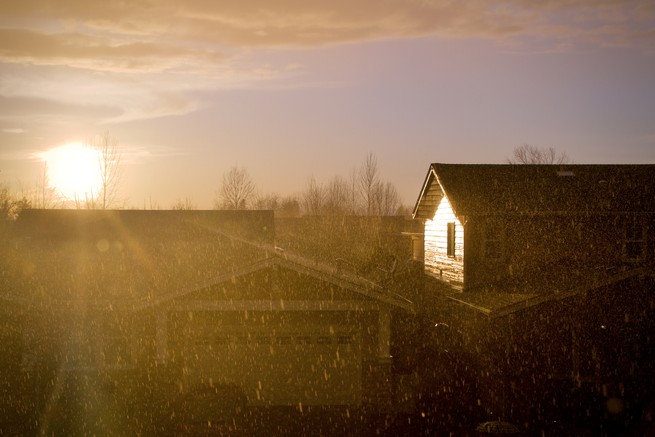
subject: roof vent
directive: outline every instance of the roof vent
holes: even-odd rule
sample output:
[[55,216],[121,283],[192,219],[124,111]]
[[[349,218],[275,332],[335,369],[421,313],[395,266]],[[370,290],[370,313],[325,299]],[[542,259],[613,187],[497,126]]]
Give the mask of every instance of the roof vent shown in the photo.
[[557,174],[559,177],[570,177],[575,176],[574,172],[570,170],[559,170],[558,169]]

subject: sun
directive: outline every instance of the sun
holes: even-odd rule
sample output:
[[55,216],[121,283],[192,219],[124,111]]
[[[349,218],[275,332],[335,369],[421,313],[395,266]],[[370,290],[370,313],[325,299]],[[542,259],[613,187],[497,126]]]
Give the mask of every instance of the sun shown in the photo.
[[49,185],[57,191],[60,195],[69,200],[88,200],[97,196],[101,188],[101,168],[99,151],[81,143],[70,143],[47,150],[41,156],[46,164]]

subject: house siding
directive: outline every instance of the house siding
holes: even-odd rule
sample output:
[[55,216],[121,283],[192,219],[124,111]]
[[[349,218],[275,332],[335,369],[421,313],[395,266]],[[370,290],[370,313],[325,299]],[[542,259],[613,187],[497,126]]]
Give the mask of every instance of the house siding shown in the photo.
[[[464,276],[464,228],[461,223],[455,215],[448,199],[445,195],[441,200],[438,206],[433,218],[426,220],[425,225],[424,247],[425,265],[426,273],[458,286],[463,286]],[[448,223],[455,223],[455,247],[454,256],[448,256]]]
[[[629,221],[630,214],[610,215],[581,215],[572,214],[525,217],[507,216],[501,217],[485,216],[469,217],[467,224],[467,243],[466,282],[467,290],[474,290],[482,288],[504,291],[507,279],[526,277],[530,279],[531,284],[538,287],[540,279],[549,276],[552,270],[566,265],[573,269],[577,266],[588,268],[610,268],[625,265],[644,265],[653,266],[653,238],[652,234],[653,224],[653,217],[641,217],[645,231],[643,257],[636,260],[627,259],[624,252],[625,238],[624,224]],[[490,228],[500,236],[499,250],[492,258],[485,253],[485,236],[490,234]]]

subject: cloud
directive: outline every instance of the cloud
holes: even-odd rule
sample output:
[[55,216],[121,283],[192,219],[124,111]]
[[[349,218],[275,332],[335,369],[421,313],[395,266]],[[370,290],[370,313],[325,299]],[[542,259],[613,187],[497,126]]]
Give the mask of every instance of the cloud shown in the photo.
[[19,121],[29,120],[35,122],[49,119],[70,120],[79,123],[111,123],[189,113],[197,109],[199,104],[189,92],[197,86],[207,86],[205,81],[198,79],[193,83],[191,75],[169,74],[128,75],[112,72],[91,72],[83,70],[71,70],[65,67],[55,66],[45,66],[25,68],[10,65],[0,70],[0,119],[7,124],[15,124]]
[[235,53],[254,48],[302,48],[385,39],[433,36],[448,38],[487,38],[511,44],[538,39],[553,47],[569,47],[579,44],[602,46],[642,45],[651,49],[655,44],[655,4],[636,0],[549,0],[534,2],[519,0],[470,0],[462,3],[449,0],[253,0],[249,1],[229,0],[218,2],[207,0],[163,0],[155,2],[96,2],[80,0],[22,0],[18,2],[1,2],[0,14],[0,61],[19,64],[62,65],[90,70],[119,72],[192,71],[201,74],[229,61]]
[[184,150],[184,149],[161,145],[155,144],[150,144],[146,145],[135,145],[121,146],[121,150],[123,162],[127,164],[134,164],[139,161],[148,160],[153,158],[170,157],[179,157],[188,155],[188,151]]
[[[534,2],[519,0],[473,0],[462,2],[447,0],[228,0],[217,2],[210,0],[168,0],[132,2],[73,0],[20,0],[0,3],[0,95],[7,97],[41,98],[56,95],[78,108],[87,107],[107,123],[188,113],[202,106],[198,91],[236,87],[300,73],[265,61],[256,65],[244,57],[271,49],[300,49],[377,40],[431,36],[446,38],[479,38],[495,40],[514,49],[567,50],[580,44],[594,46],[640,46],[652,51],[655,46],[655,4],[636,0],[549,0]],[[28,68],[39,69],[40,77],[23,80]],[[46,102],[45,108],[52,108],[53,102]],[[23,72],[10,69],[24,67]],[[7,70],[13,74],[8,81]]]
[[181,62],[192,62],[215,63],[224,59],[223,55],[207,50],[191,49],[135,40],[124,42],[82,33],[45,33],[31,30],[11,28],[12,29],[0,29],[0,60],[6,62],[53,65],[57,64],[103,71],[140,71],[163,70],[177,66]]
[[539,33],[558,39],[576,40],[581,37],[595,43],[629,43],[653,28],[654,7],[637,0],[616,1],[556,0],[533,2],[514,0],[476,0],[464,2],[445,0],[333,0],[311,1],[287,0],[236,0],[217,2],[203,0],[144,2],[92,2],[77,0],[24,0],[20,2],[7,2],[0,7],[7,23],[23,23],[22,29],[8,29],[6,35],[20,38],[1,38],[4,57],[21,56],[35,60],[80,59],[109,59],[124,68],[132,66],[130,60],[137,68],[155,60],[185,57],[204,59],[208,62],[221,62],[221,55],[213,52],[218,48],[271,47],[304,47],[379,39],[433,35],[448,37],[474,37],[502,39]]
[[[30,97],[6,97],[0,96],[0,118],[17,117],[21,118],[26,117],[37,117],[41,115],[50,115],[55,114],[60,116],[91,117],[107,117],[120,115],[119,109],[101,105],[91,104],[75,104],[53,99]],[[22,130],[14,131],[14,133],[21,132],[25,132]]]

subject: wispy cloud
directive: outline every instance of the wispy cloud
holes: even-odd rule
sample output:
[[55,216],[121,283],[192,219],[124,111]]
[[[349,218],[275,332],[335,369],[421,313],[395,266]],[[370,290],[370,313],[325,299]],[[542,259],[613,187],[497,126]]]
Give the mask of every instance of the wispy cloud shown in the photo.
[[[0,95],[25,99],[58,96],[60,104],[89,108],[106,123],[190,113],[202,106],[197,91],[243,86],[290,75],[290,71],[283,66],[239,62],[242,56],[264,49],[297,49],[376,40],[430,36],[449,38],[478,38],[495,40],[516,51],[536,39],[538,51],[569,50],[577,46],[638,46],[651,51],[655,46],[655,3],[636,0],[551,0],[539,2],[516,0],[474,0],[463,2],[444,0],[321,0],[312,1],[266,0],[213,2],[204,0],[141,2],[100,2],[80,0],[23,0],[0,3],[0,79],[16,86],[0,86]],[[41,76],[23,80],[24,71],[9,75],[10,66],[40,69]],[[51,74],[58,68],[67,70],[54,81]]]
[[10,28],[12,29],[0,29],[0,39],[1,43],[0,60],[5,62],[50,65],[64,65],[72,67],[103,71],[128,72],[139,72],[158,71],[176,67],[182,62],[216,63],[224,59],[223,55],[214,51],[195,48],[179,47],[136,40],[124,42],[103,37],[99,37],[79,32],[71,33],[45,33],[31,30]]
[[106,71],[158,71],[196,66],[218,65],[227,60],[234,51],[265,47],[309,47],[371,40],[432,35],[450,38],[486,38],[507,41],[538,35],[559,47],[577,44],[613,45],[654,44],[655,8],[654,3],[637,0],[552,0],[537,2],[517,0],[473,0],[462,2],[443,0],[327,0],[308,1],[268,0],[210,2],[205,0],[142,2],[87,2],[79,0],[23,0],[19,2],[3,2],[0,8],[0,60],[7,62],[70,66]]
[[173,147],[154,144],[150,144],[146,145],[127,145],[125,146],[121,145],[122,161],[127,164],[133,164],[139,161],[152,159],[153,158],[186,156],[189,153],[183,149]]

